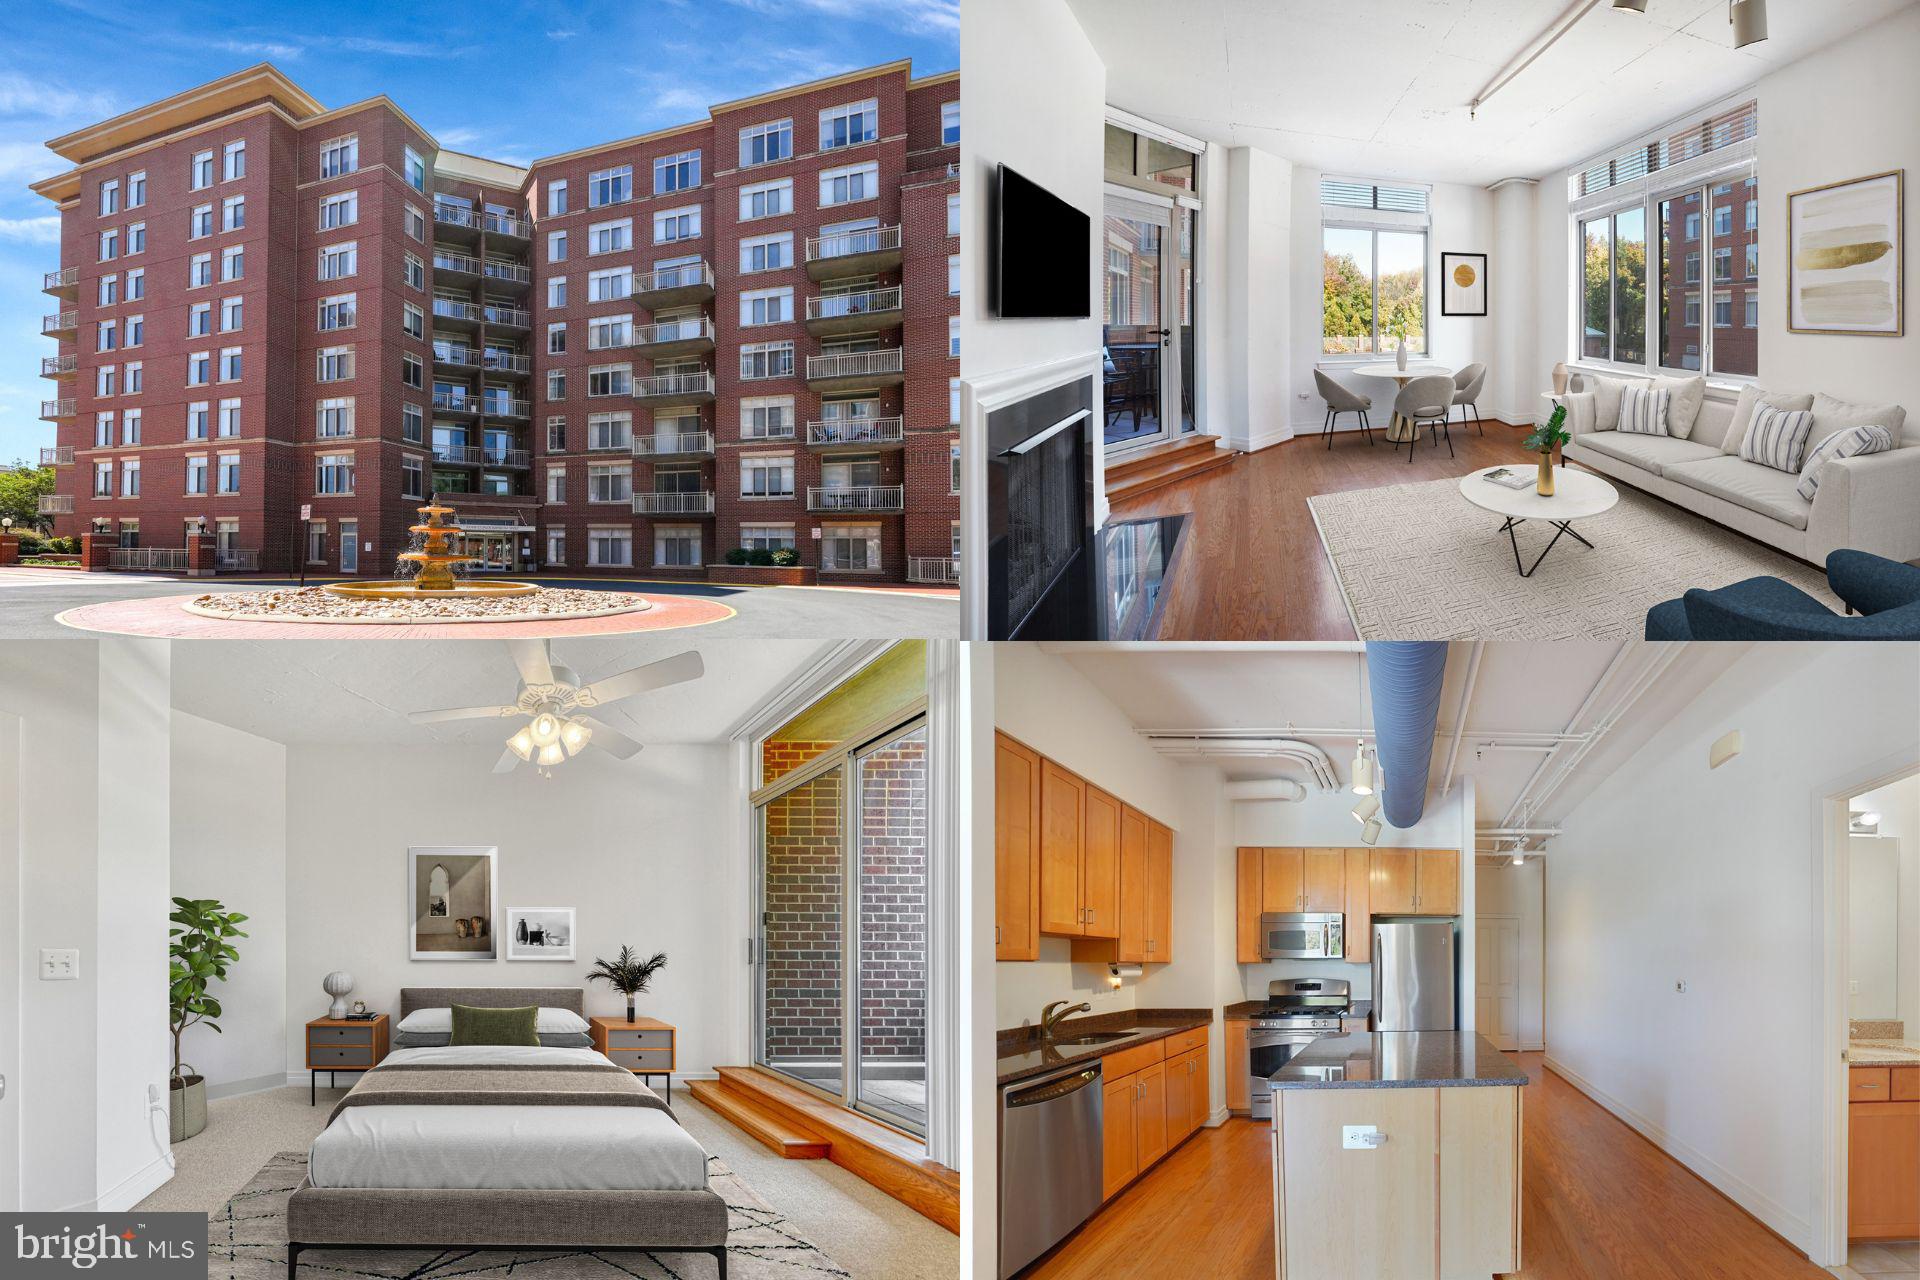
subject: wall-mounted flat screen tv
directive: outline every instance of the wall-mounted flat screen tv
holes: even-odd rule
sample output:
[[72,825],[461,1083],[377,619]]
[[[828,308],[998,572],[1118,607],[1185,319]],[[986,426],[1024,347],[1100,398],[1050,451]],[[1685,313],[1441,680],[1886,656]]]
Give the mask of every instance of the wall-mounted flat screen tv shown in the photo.
[[1087,318],[1090,314],[1091,280],[1090,216],[1002,164],[997,173],[994,216],[993,310],[1000,318]]

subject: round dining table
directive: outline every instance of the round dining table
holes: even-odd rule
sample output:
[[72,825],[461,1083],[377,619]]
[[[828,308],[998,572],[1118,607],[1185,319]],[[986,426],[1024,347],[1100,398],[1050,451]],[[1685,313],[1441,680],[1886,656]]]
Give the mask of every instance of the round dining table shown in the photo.
[[[1404,370],[1394,362],[1382,362],[1351,367],[1345,371],[1358,376],[1392,379],[1401,390],[1411,379],[1428,376],[1453,376],[1455,371],[1442,364],[1410,360]],[[1396,411],[1392,411],[1385,435],[1390,443],[1409,443],[1417,435],[1417,427],[1410,421],[1402,418]]]

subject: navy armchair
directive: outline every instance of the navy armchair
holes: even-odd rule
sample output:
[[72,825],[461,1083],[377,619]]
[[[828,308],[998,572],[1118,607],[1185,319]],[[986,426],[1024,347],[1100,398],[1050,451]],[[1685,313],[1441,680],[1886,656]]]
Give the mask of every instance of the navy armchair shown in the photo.
[[1693,640],[1920,640],[1920,568],[1863,552],[1843,549],[1829,554],[1826,567],[1830,589],[1859,616],[1840,616],[1804,592],[1777,578],[1757,577],[1714,590],[1693,589],[1648,611],[1644,637],[1650,641]]

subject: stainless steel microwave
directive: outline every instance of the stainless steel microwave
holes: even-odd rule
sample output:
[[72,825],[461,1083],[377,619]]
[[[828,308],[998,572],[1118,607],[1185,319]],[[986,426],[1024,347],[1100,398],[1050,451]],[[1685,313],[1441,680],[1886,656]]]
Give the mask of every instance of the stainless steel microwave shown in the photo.
[[1260,950],[1263,959],[1301,959],[1342,958],[1344,954],[1344,917],[1338,913],[1265,913],[1260,916],[1261,938]]

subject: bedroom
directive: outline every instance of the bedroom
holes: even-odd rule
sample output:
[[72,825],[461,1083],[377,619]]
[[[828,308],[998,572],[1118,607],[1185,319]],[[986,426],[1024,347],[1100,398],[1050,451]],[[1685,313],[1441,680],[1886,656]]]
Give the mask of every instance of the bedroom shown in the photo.
[[[21,887],[0,921],[21,943],[0,958],[0,988],[21,993],[18,1015],[0,1018],[0,1209],[208,1213],[238,1225],[212,1261],[247,1279],[291,1275],[289,1236],[303,1276],[430,1268],[494,1244],[487,1260],[559,1279],[596,1274],[756,1277],[796,1259],[831,1275],[954,1275],[961,1154],[956,1054],[937,1017],[955,974],[952,849],[956,645],[936,642],[734,642],[644,638],[540,642],[225,644],[104,640],[14,644],[0,654],[0,810],[18,809],[19,824],[0,824],[0,882]],[[211,933],[234,951],[206,984],[218,1013],[172,1012],[164,964],[171,926],[176,957]],[[465,707],[495,711],[418,723],[412,713]],[[169,1124],[205,1128],[170,1143]]]

